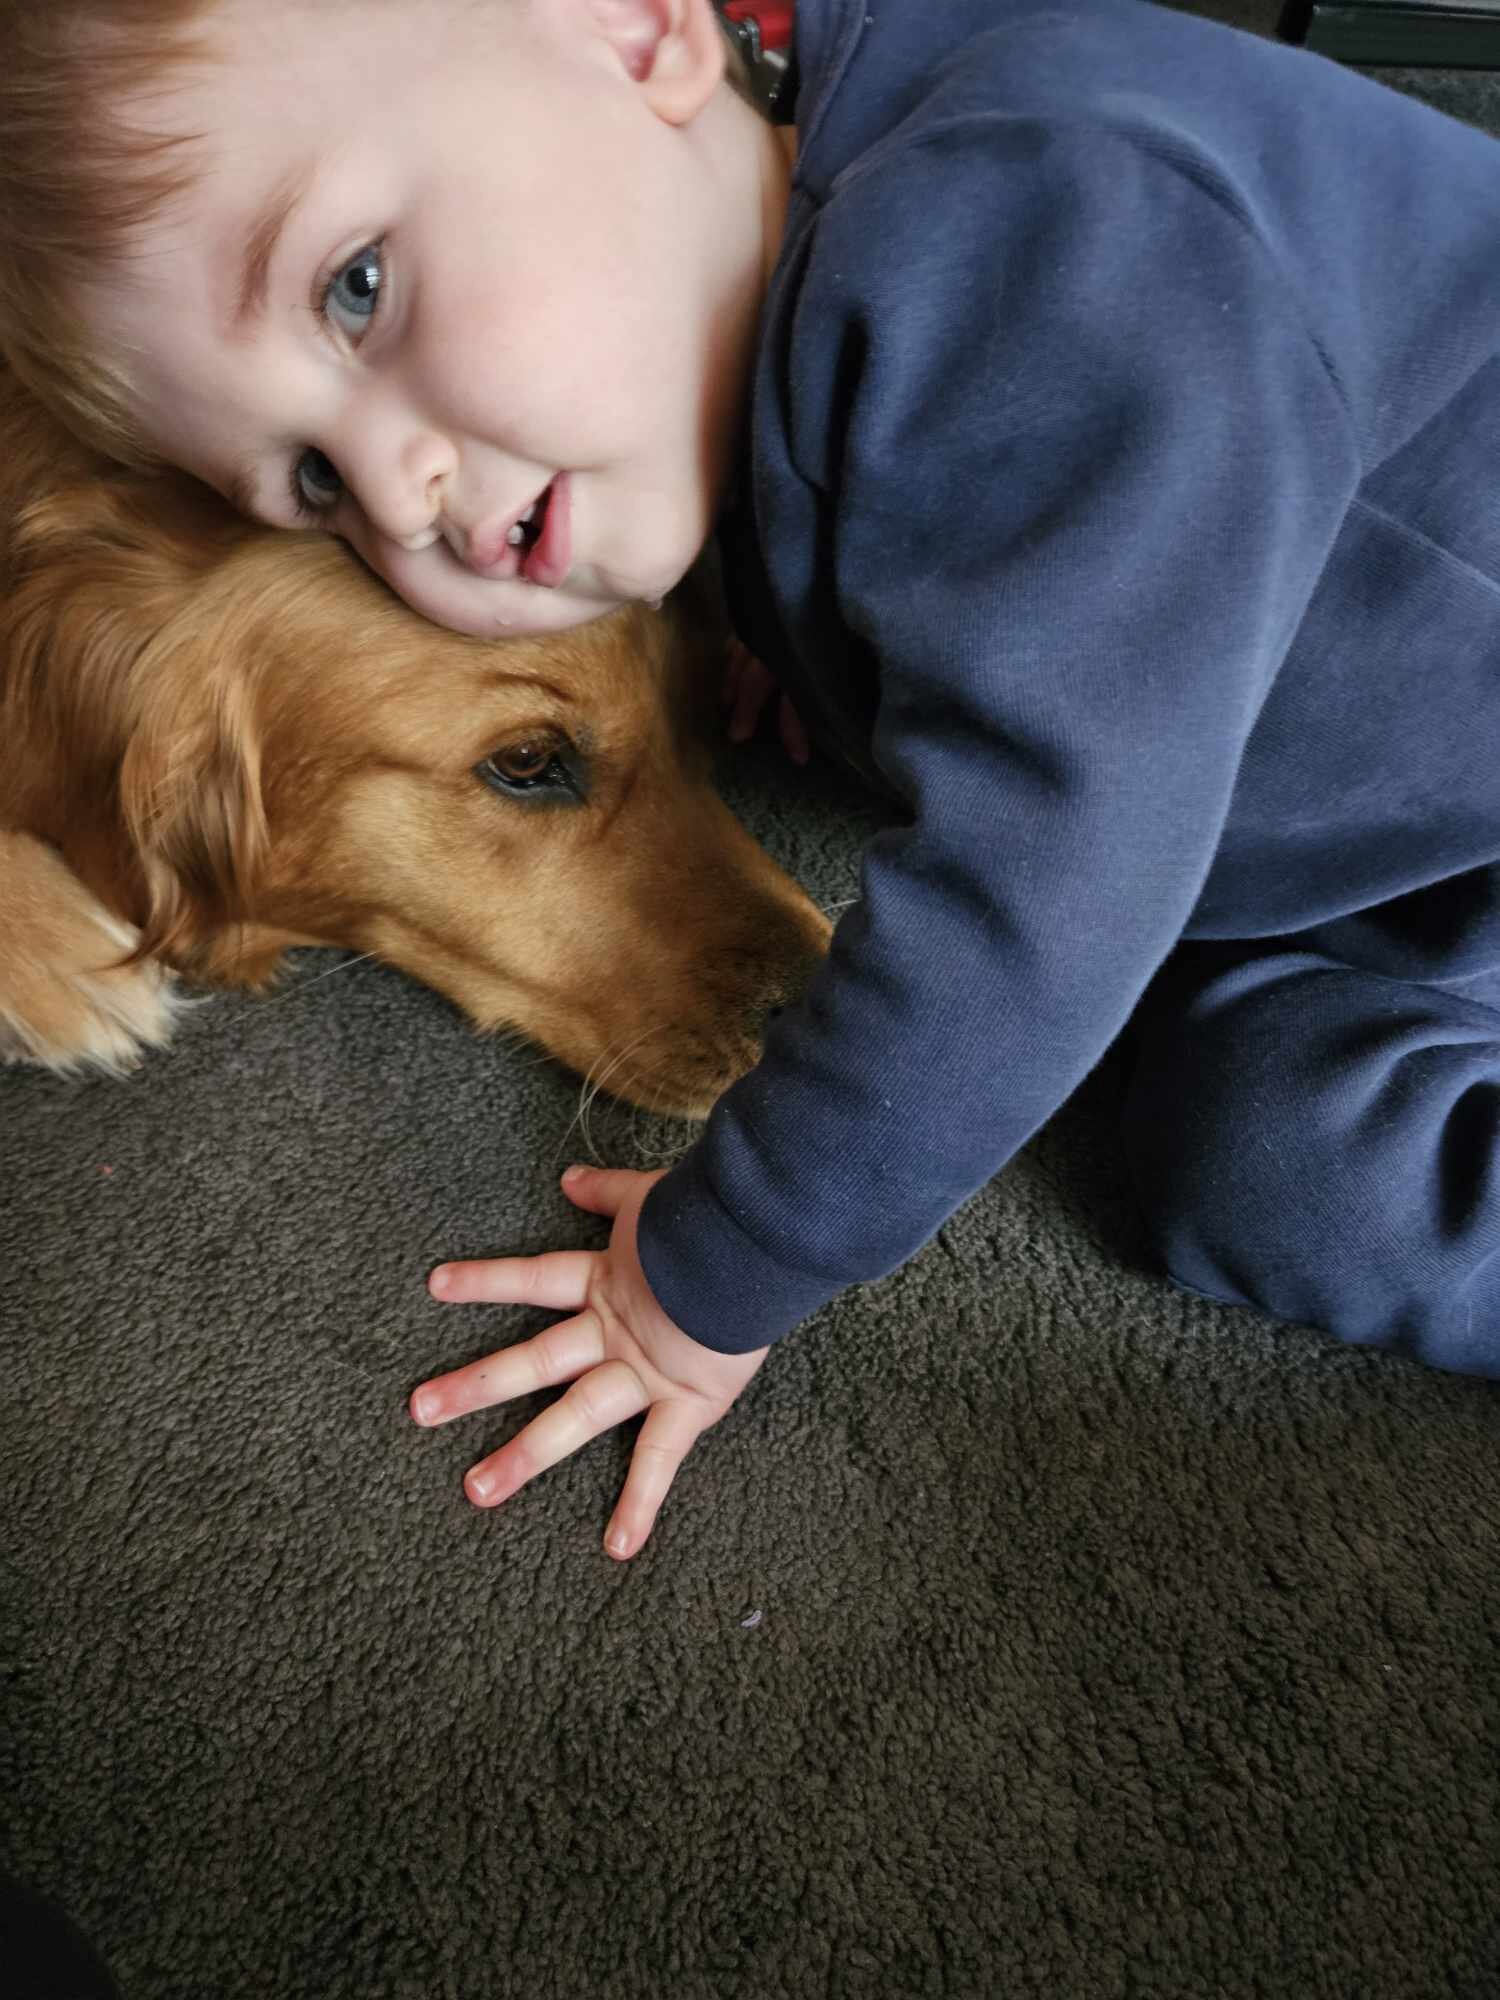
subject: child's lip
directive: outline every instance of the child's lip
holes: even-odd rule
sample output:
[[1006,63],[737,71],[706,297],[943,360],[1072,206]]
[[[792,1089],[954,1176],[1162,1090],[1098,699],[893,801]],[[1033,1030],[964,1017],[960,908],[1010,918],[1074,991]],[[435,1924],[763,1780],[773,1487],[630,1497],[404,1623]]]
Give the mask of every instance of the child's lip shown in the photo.
[[571,505],[570,484],[567,473],[558,473],[542,497],[545,512],[541,536],[521,565],[521,573],[531,583],[553,589],[563,582],[571,566]]
[[502,580],[514,577],[522,572],[527,553],[522,543],[510,541],[511,536],[528,514],[545,503],[557,482],[553,481],[523,506],[496,525],[471,531],[463,540],[462,548],[457,551],[468,568],[484,578]]
[[508,545],[506,538],[507,529],[485,530],[466,534],[447,534],[445,538],[461,562],[474,573],[487,579],[514,576],[519,570],[519,550]]

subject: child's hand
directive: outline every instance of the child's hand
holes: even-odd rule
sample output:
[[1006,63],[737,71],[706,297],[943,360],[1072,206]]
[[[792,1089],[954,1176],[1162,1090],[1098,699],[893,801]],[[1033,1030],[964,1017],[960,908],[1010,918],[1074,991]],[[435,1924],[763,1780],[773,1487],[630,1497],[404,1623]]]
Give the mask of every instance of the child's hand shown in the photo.
[[642,1548],[678,1468],[700,1434],[722,1417],[765,1358],[765,1349],[729,1356],[694,1341],[665,1316],[650,1289],[636,1254],[636,1224],[643,1201],[660,1173],[570,1167],[563,1180],[564,1192],[581,1209],[615,1218],[609,1248],[603,1252],[570,1251],[441,1265],[429,1277],[430,1293],[444,1302],[526,1303],[576,1311],[532,1338],[418,1387],[408,1403],[413,1420],[427,1427],[567,1381],[573,1384],[565,1395],[466,1475],[465,1490],[476,1506],[497,1506],[531,1479],[610,1427],[646,1412],[624,1487],[605,1538],[607,1552],[623,1559]]
[[[721,691],[722,705],[731,709],[727,731],[732,742],[747,741],[754,732],[766,702],[776,690],[776,684],[768,669],[735,638],[728,641],[724,678]],[[793,762],[804,766],[810,759],[810,745],[805,726],[788,696],[781,694],[777,713],[779,738]]]

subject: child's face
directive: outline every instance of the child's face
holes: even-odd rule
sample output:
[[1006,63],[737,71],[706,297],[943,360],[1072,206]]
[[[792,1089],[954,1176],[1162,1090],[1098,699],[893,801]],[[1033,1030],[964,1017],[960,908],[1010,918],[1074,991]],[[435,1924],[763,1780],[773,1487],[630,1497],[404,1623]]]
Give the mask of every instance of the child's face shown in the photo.
[[130,375],[148,436],[160,451],[275,525],[311,519],[350,541],[420,611],[471,632],[558,629],[673,586],[705,540],[729,462],[746,363],[784,187],[756,120],[719,82],[722,54],[706,0],[288,0],[219,0],[208,16],[216,57],[131,114],[172,133],[194,132],[202,166],[187,197],[154,222],[91,317]]

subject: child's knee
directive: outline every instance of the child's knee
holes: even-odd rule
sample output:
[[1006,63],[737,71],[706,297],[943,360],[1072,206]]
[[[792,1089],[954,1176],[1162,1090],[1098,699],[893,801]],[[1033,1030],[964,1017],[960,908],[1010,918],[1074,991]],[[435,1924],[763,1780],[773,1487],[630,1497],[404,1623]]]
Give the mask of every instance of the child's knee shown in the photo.
[[1175,1021],[1151,1023],[1127,1108],[1125,1137],[1137,1186],[1169,1275],[1191,1290],[1323,1329],[1348,1342],[1398,1348],[1441,1368],[1500,1375],[1500,1017],[1448,996],[1343,971],[1289,964],[1283,978],[1233,980],[1218,999],[1201,993]]
[[1500,1251],[1491,1222],[1483,1252],[1457,1236],[1447,1239],[1425,1211],[1386,1199],[1370,1178],[1342,1171],[1337,1160],[1310,1161],[1303,1153],[1293,1169],[1266,1151],[1255,1157],[1256,1142],[1226,1135],[1226,1145],[1211,1156],[1183,1156],[1179,1172],[1158,1173],[1147,1212],[1167,1276],[1188,1290],[1221,1302],[1253,1306],[1282,1319],[1321,1329],[1346,1342],[1404,1351],[1431,1365],[1469,1374],[1500,1375]]

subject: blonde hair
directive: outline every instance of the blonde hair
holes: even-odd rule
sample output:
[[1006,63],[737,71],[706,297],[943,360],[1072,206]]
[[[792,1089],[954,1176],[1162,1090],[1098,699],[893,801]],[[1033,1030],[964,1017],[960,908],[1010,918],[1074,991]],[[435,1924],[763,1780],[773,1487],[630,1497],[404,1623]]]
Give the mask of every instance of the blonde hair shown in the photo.
[[18,377],[76,437],[126,463],[146,464],[151,458],[130,416],[126,386],[117,367],[93,351],[80,303],[127,254],[131,235],[188,185],[192,170],[181,140],[149,132],[120,116],[117,105],[158,85],[205,51],[194,30],[208,0],[0,0],[0,351]]

